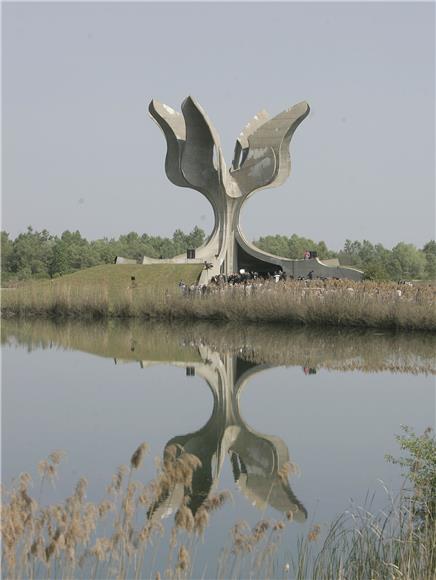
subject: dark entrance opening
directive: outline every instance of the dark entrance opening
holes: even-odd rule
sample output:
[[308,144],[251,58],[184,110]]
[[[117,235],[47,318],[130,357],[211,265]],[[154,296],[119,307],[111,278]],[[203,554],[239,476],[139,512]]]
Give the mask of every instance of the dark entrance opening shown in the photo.
[[280,265],[257,259],[256,257],[252,256],[246,252],[237,244],[237,252],[238,266],[239,270],[243,269],[247,272],[257,272],[261,276],[267,276],[268,274],[272,275],[276,272],[282,272],[282,268]]

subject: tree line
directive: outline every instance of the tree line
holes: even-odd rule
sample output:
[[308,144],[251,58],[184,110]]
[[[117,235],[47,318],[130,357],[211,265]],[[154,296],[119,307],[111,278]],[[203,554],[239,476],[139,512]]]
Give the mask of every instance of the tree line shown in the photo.
[[[113,263],[116,256],[140,260],[144,255],[154,258],[170,258],[176,255],[185,253],[187,249],[200,247],[206,239],[205,232],[196,226],[189,234],[177,229],[171,238],[131,232],[118,238],[105,238],[89,241],[78,232],[65,231],[59,236],[50,234],[47,230],[36,231],[30,225],[26,232],[20,234],[13,240],[6,231],[1,231],[2,277],[3,281],[45,278],[52,278],[97,265]],[[436,243],[433,239],[419,249],[412,244],[401,242],[391,249],[387,249],[381,244],[373,244],[367,240],[359,241],[346,240],[343,248],[339,252],[331,251],[323,241],[317,242],[294,234],[289,237],[282,235],[267,236],[254,240],[254,244],[265,251],[288,258],[302,259],[305,251],[316,251],[320,259],[338,258],[341,265],[348,265],[363,270],[366,278],[385,280],[414,279],[436,279]]]
[[320,259],[326,259],[337,258],[342,266],[351,266],[364,271],[366,279],[379,280],[422,279],[432,280],[436,279],[436,241],[430,240],[420,250],[413,244],[400,242],[391,249],[387,249],[381,244],[372,244],[369,240],[358,241],[346,240],[342,249],[337,252],[328,249],[324,241],[316,242],[310,239],[293,235],[289,237],[280,235],[262,237],[254,241],[255,245],[268,252],[290,258],[302,258],[305,250],[316,251]]
[[169,258],[185,252],[187,248],[197,248],[205,241],[205,232],[196,226],[188,235],[178,229],[174,233],[172,238],[153,236],[131,232],[118,238],[105,238],[89,241],[81,235],[79,231],[72,232],[66,231],[59,236],[50,234],[47,230],[35,231],[30,225],[26,232],[18,235],[15,239],[11,239],[7,232],[1,231],[2,273],[3,280],[14,278],[21,280],[32,278],[51,278],[70,273],[81,269],[103,264],[113,263],[116,256],[121,256],[132,259],[141,260],[144,255],[154,258]]

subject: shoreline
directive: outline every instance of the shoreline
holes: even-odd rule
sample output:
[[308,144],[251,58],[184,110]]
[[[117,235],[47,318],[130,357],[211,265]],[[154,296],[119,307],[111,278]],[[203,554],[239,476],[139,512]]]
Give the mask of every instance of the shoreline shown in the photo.
[[25,314],[7,313],[1,313],[0,320],[20,320],[30,322],[34,320],[44,320],[54,322],[74,321],[78,322],[129,321],[160,322],[164,323],[179,322],[188,322],[233,323],[255,323],[283,328],[284,325],[290,329],[310,328],[316,330],[330,329],[359,330],[381,330],[396,333],[405,333],[414,332],[432,335],[436,334],[436,325],[417,326],[413,323],[402,324],[402,322],[381,320],[377,322],[366,323],[358,319],[345,321],[327,320],[320,322],[313,321],[285,320],[272,320],[265,318],[230,318],[216,315],[211,317],[190,315],[179,316],[171,314],[141,314],[129,315],[107,314],[103,315],[91,311],[80,314],[74,313],[29,313]]

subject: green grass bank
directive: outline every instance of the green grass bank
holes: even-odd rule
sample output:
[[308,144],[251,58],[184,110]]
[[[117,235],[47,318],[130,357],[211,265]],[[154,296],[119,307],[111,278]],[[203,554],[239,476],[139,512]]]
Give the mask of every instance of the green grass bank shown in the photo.
[[111,264],[87,268],[61,277],[33,283],[49,285],[56,288],[78,288],[85,286],[105,287],[114,296],[130,287],[159,289],[175,287],[182,278],[188,284],[195,284],[198,280],[202,270],[202,264],[152,264],[148,265],[132,264]]

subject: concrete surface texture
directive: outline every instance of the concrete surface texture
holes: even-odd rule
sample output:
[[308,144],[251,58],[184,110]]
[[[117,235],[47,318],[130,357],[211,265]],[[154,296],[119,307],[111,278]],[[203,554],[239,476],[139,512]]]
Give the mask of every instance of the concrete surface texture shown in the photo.
[[[165,170],[168,178],[174,185],[195,189],[204,195],[213,207],[215,222],[213,230],[205,244],[196,250],[195,261],[209,263],[209,270],[205,278],[221,273],[228,275],[242,269],[262,273],[282,270],[295,277],[311,275],[354,279],[361,279],[362,273],[356,269],[338,266],[332,267],[322,262],[318,258],[294,260],[268,254],[256,247],[245,238],[240,225],[240,215],[243,204],[256,190],[283,185],[290,173],[291,163],[289,147],[293,134],[302,121],[308,116],[310,109],[306,102],[299,103],[272,118],[263,109],[244,128],[237,139],[231,168],[227,169],[217,133],[200,104],[189,95],[182,104],[181,113],[162,103],[152,99],[148,111],[163,131],[167,144]],[[192,262],[184,254],[171,259],[175,263]],[[143,264],[159,262],[159,260],[144,257]]]

